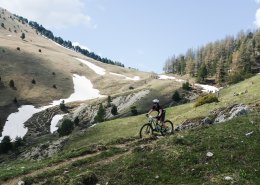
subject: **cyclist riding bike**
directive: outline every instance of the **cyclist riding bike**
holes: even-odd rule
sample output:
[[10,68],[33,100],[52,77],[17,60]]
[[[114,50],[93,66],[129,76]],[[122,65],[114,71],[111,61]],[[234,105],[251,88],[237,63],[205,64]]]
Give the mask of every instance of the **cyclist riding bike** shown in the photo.
[[147,114],[148,116],[151,112],[156,111],[158,112],[158,115],[154,118],[163,126],[161,127],[166,128],[164,121],[165,123],[165,115],[166,111],[159,105],[159,100],[157,99],[155,99],[151,102],[153,102],[153,106],[149,112]]

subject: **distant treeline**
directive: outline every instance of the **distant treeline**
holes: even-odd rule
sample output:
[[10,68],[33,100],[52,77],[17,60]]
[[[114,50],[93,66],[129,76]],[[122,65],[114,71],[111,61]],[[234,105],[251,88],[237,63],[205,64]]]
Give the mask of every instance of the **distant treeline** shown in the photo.
[[216,83],[220,84],[231,83],[236,83],[256,73],[260,72],[260,29],[255,31],[246,31],[248,32],[241,31],[236,37],[232,36],[228,36],[224,39],[209,43],[204,46],[197,49],[188,49],[186,54],[181,54],[178,56],[174,56],[166,60],[163,70],[167,73],[172,73],[182,75],[188,74],[192,76],[192,77],[196,77],[198,82],[204,82],[208,79],[213,79]]
[[59,44],[65,47],[76,51],[86,56],[101,62],[108,64],[116,65],[119,66],[124,67],[124,64],[123,64],[119,62],[110,60],[111,59],[103,58],[93,52],[89,52],[89,51],[78,46],[73,46],[71,41],[67,40],[69,41],[64,40],[60,37],[56,37],[50,30],[48,30],[41,25],[40,25],[36,22],[32,21],[28,21],[28,19],[21,17],[23,16],[13,15],[16,17],[24,24],[27,23],[39,33]]

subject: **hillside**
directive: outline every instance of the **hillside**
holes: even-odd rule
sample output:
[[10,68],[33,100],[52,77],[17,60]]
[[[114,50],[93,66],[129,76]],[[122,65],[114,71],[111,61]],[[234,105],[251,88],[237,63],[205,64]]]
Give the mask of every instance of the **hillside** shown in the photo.
[[[199,125],[194,128],[175,133],[173,136],[158,139],[154,138],[142,140],[138,139],[138,133],[140,128],[147,118],[143,115],[114,120],[102,123],[81,133],[76,131],[70,137],[63,148],[63,150],[53,157],[41,160],[37,163],[21,160],[0,164],[2,166],[1,179],[3,180],[23,174],[31,174],[26,178],[22,178],[29,184],[33,182],[37,184],[66,184],[80,182],[85,179],[102,184],[149,184],[153,183],[162,184],[228,184],[232,183],[241,184],[257,184],[259,181],[259,162],[258,158],[259,148],[259,135],[260,111],[259,107],[260,97],[259,90],[260,74],[240,83],[221,90],[220,95],[220,103],[213,103],[194,108],[192,103],[178,106],[167,109],[167,118],[171,120],[175,123],[175,127],[188,120],[192,120],[201,119],[232,105],[242,103],[250,106],[251,113],[242,116],[223,123],[211,125]],[[234,92],[243,92],[246,88],[249,94],[241,94],[238,96],[234,96]],[[15,178],[3,184],[11,184],[19,179]],[[207,152],[213,153],[212,157],[207,157]]]
[[[12,185],[24,182],[28,184],[61,184],[200,184],[256,184],[260,181],[259,174],[260,109],[260,75],[251,73],[242,81],[236,84],[226,85],[220,88],[203,84],[195,84],[196,78],[192,78],[188,75],[160,75],[109,64],[98,61],[74,50],[58,43],[62,39],[57,37],[50,39],[40,33],[39,28],[5,10],[0,8],[0,140],[0,184]],[[140,139],[139,132],[141,126],[148,121],[144,114],[151,108],[151,100],[156,98],[160,99],[160,103],[166,110],[166,117],[174,123],[175,130],[174,134],[163,137],[158,133],[146,139]],[[218,100],[213,103],[207,103],[195,108],[195,102],[201,97],[207,97],[208,95]],[[258,59],[253,65],[256,74],[258,69]],[[173,96],[178,91],[180,100],[174,100]],[[213,74],[204,78],[212,81]],[[116,114],[111,110],[116,107]]]
[[[171,98],[173,91],[181,87],[182,83],[174,80],[158,80],[155,74],[143,72],[114,65],[105,64],[87,57],[75,51],[62,46],[40,34],[26,22],[8,12],[7,10],[1,9],[0,23],[4,26],[0,26],[0,75],[1,79],[0,84],[0,130],[2,130],[9,116],[16,112],[21,112],[23,105],[30,105],[35,107],[30,112],[38,113],[37,107],[41,108],[56,101],[56,105],[59,100],[68,98],[74,93],[75,83],[73,78],[74,74],[84,77],[94,86],[89,88],[97,89],[103,97],[95,100],[91,98],[84,99],[84,105],[79,102],[75,102],[68,106],[72,109],[71,114],[76,110],[80,110],[81,117],[80,124],[90,126],[93,122],[93,118],[97,111],[97,105],[102,102],[106,103],[106,96],[111,96],[119,108],[117,117],[126,116],[131,114],[130,107],[136,106],[139,112],[144,112],[149,109],[151,99],[160,97],[162,104],[168,104],[172,102]],[[54,116],[64,113],[53,106],[48,113],[43,111],[30,119],[22,117],[29,130],[28,135],[33,132],[36,136],[50,134],[49,126]],[[85,116],[82,111],[86,109],[91,110],[91,117]],[[11,79],[14,83],[14,86],[10,86]],[[112,117],[107,110],[108,118]],[[24,32],[25,38],[20,38]],[[44,128],[37,128],[38,125]],[[86,93],[90,90],[85,89]],[[16,126],[15,130],[19,130]]]

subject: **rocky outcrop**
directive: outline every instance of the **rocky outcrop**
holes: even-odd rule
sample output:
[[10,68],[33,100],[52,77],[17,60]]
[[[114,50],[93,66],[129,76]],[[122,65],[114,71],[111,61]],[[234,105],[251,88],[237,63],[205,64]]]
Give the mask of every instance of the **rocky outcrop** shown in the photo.
[[[99,106],[100,105],[94,105],[82,104],[76,109],[71,113],[65,116],[64,116],[63,120],[65,119],[69,119],[73,121],[76,119],[80,120],[78,124],[82,126],[87,127],[91,126],[94,122],[94,119],[97,113]],[[124,112],[128,111],[129,108],[137,102],[139,101],[147,95],[148,95],[150,91],[148,90],[145,90],[137,92],[126,95],[119,96],[113,99],[112,100],[111,104],[117,106],[118,112],[119,115]],[[105,118],[108,119],[112,118],[113,116],[111,113],[111,108],[113,107],[107,107],[106,110],[106,114]],[[61,124],[62,120],[60,120],[58,126]],[[105,104],[102,105],[106,106]]]
[[226,108],[212,111],[208,117],[202,118],[196,118],[189,120],[187,120],[183,123],[175,128],[176,131],[186,130],[195,127],[203,125],[207,125],[220,123],[228,121],[234,118],[239,116],[244,115],[250,112],[251,110],[249,106],[242,104],[235,104]]
[[235,104],[231,106],[218,113],[217,117],[215,118],[214,123],[219,123],[228,121],[236,117],[247,114],[247,113],[251,111],[250,110],[249,106],[242,104]]
[[68,138],[69,137],[64,137],[52,142],[48,142],[41,144],[38,146],[32,148],[28,151],[26,151],[20,154],[20,157],[23,159],[27,160],[31,159],[36,160],[40,160],[45,158],[50,157],[55,154],[59,151],[61,151],[66,142],[67,142]]

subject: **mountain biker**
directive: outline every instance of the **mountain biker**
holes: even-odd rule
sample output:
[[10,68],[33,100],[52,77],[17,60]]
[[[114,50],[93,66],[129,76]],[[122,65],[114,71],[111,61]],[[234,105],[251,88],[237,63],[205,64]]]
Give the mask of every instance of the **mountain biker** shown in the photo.
[[153,102],[153,106],[149,112],[147,114],[148,116],[151,112],[156,111],[158,112],[158,114],[155,118],[156,120],[160,122],[163,128],[165,128],[165,122],[164,124],[165,118],[165,112],[166,112],[159,104],[159,100],[157,99],[155,99],[151,102]]

